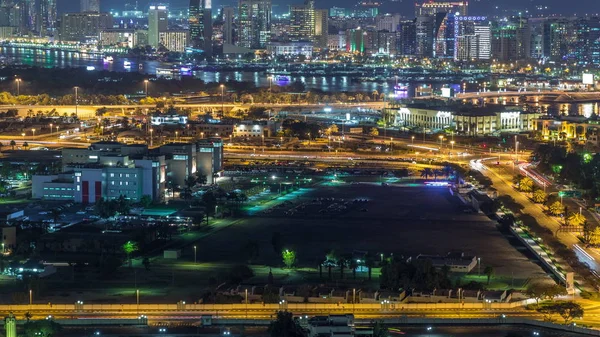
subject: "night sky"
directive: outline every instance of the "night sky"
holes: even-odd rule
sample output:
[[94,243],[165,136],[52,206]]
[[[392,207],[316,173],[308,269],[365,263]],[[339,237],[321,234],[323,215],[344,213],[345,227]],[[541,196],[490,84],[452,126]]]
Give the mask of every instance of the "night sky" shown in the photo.
[[[594,13],[600,13],[600,0],[470,0],[470,14],[487,15],[506,15],[511,13],[506,10],[511,10],[514,12],[529,10],[529,13],[540,14],[582,15]],[[378,0],[384,2],[383,11],[392,12],[397,12],[407,17],[413,17],[413,12],[414,0],[397,0],[395,3],[390,0]],[[135,0],[101,0],[101,7],[103,11],[107,11],[111,9],[118,10],[122,10],[125,3],[129,2],[134,4]],[[315,0],[317,7],[322,8],[328,8],[333,6],[348,7],[350,3],[354,3],[358,1],[338,0]],[[75,11],[79,11],[79,1],[73,0],[58,0],[59,12]],[[287,12],[287,6],[293,3],[300,3],[304,0],[273,0],[274,8],[275,13]],[[162,3],[168,3],[172,6],[177,7],[185,7],[189,2],[189,0],[163,0]],[[231,5],[236,4],[237,0],[213,0],[213,8],[218,8],[221,4]],[[146,7],[149,2],[158,2],[153,0],[138,0],[139,7]],[[549,8],[542,11],[536,10],[536,6],[546,6]],[[497,5],[499,9],[495,8]]]

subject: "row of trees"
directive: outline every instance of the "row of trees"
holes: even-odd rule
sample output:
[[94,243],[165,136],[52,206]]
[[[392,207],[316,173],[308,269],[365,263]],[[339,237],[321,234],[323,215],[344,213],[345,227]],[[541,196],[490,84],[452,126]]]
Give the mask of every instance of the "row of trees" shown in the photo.
[[553,176],[557,182],[575,187],[586,191],[586,196],[590,199],[594,200],[600,196],[600,154],[593,154],[586,152],[579,153],[570,148],[551,145],[553,144],[540,144],[533,153],[533,160],[539,162],[538,169],[544,173]]

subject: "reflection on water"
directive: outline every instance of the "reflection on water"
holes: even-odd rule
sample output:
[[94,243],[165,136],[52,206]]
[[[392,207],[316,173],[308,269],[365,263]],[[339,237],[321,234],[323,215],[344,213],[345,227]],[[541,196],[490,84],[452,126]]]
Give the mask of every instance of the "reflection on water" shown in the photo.
[[[141,60],[131,58],[117,57],[111,62],[105,62],[102,56],[81,53],[72,51],[44,50],[14,47],[0,47],[0,55],[5,58],[8,63],[13,64],[44,67],[94,67],[94,69],[121,72],[135,72],[156,75],[158,69],[171,69],[174,64],[157,61]],[[350,77],[344,76],[333,77],[317,76],[289,76],[288,81],[273,81],[271,85],[287,85],[297,80],[302,81],[309,90],[321,90],[327,92],[371,92],[375,91],[388,95],[394,93],[394,82],[365,82],[353,81]],[[197,71],[192,75],[206,82],[218,82],[223,83],[230,80],[250,82],[257,86],[266,87],[270,85],[268,75],[264,72],[249,72],[239,71],[215,72]],[[415,95],[416,88],[422,85],[410,83],[407,92],[398,93],[399,97],[411,97]],[[432,84],[434,90],[440,90],[443,84]]]

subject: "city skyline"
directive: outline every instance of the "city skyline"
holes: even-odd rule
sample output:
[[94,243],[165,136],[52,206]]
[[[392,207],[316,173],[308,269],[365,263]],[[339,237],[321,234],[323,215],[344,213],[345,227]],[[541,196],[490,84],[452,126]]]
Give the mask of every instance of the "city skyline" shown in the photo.
[[[555,0],[531,0],[526,2],[515,0],[505,0],[500,3],[489,0],[469,1],[472,14],[484,15],[506,15],[508,9],[516,12],[529,10],[529,15],[546,15],[550,14],[573,15],[593,14],[600,12],[600,2],[591,3],[585,0],[575,0],[567,3],[563,1]],[[411,17],[414,12],[414,1],[410,0],[401,0],[399,1],[384,1],[382,7],[382,11],[387,12],[397,12],[407,17]],[[102,0],[100,6],[102,11],[117,10],[123,10],[125,2],[117,0]],[[58,11],[61,12],[79,11],[79,5],[78,1],[58,0]],[[340,0],[329,0],[325,1],[315,1],[315,8],[329,8],[334,6],[345,7],[350,7],[348,2]],[[288,0],[281,0],[273,3],[273,11],[277,13],[283,12],[287,12],[289,5],[302,3],[302,1]],[[189,6],[189,0],[167,0],[162,2],[174,7],[183,8]],[[230,0],[216,0],[212,6],[215,10],[223,5],[235,6],[238,1]],[[145,8],[153,1],[149,0],[138,0],[138,5],[141,9]],[[541,6],[543,10],[535,10]],[[136,2],[132,0],[131,3]]]

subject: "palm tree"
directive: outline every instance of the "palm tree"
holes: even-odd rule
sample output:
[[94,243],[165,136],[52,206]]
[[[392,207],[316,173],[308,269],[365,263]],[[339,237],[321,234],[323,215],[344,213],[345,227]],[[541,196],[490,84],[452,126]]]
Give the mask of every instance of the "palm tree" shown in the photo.
[[348,267],[351,268],[353,276],[353,279],[356,279],[356,269],[358,268],[358,264],[355,258],[350,257],[350,258],[348,261]]
[[29,145],[27,142],[24,142],[22,146],[24,147],[22,148],[28,149]]
[[365,264],[368,269],[368,280],[371,281],[372,275],[372,269],[374,265],[374,260],[372,255],[367,253],[367,254],[365,257]]
[[10,141],[10,145],[12,148],[13,151],[16,145],[16,142],[13,140]]
[[453,168],[449,165],[447,165],[442,169],[444,173],[444,174],[446,177],[450,177],[450,175],[454,172]]
[[431,168],[426,168],[421,171],[421,177],[425,177],[423,178],[428,179],[429,176],[433,175],[433,172]]
[[487,277],[487,284],[489,285],[490,280],[494,273],[494,269],[493,267],[488,265],[488,266],[485,267],[484,272],[484,273]]
[[54,222],[58,222],[59,218],[60,220],[61,211],[55,208],[51,210],[51,214],[54,221]]

